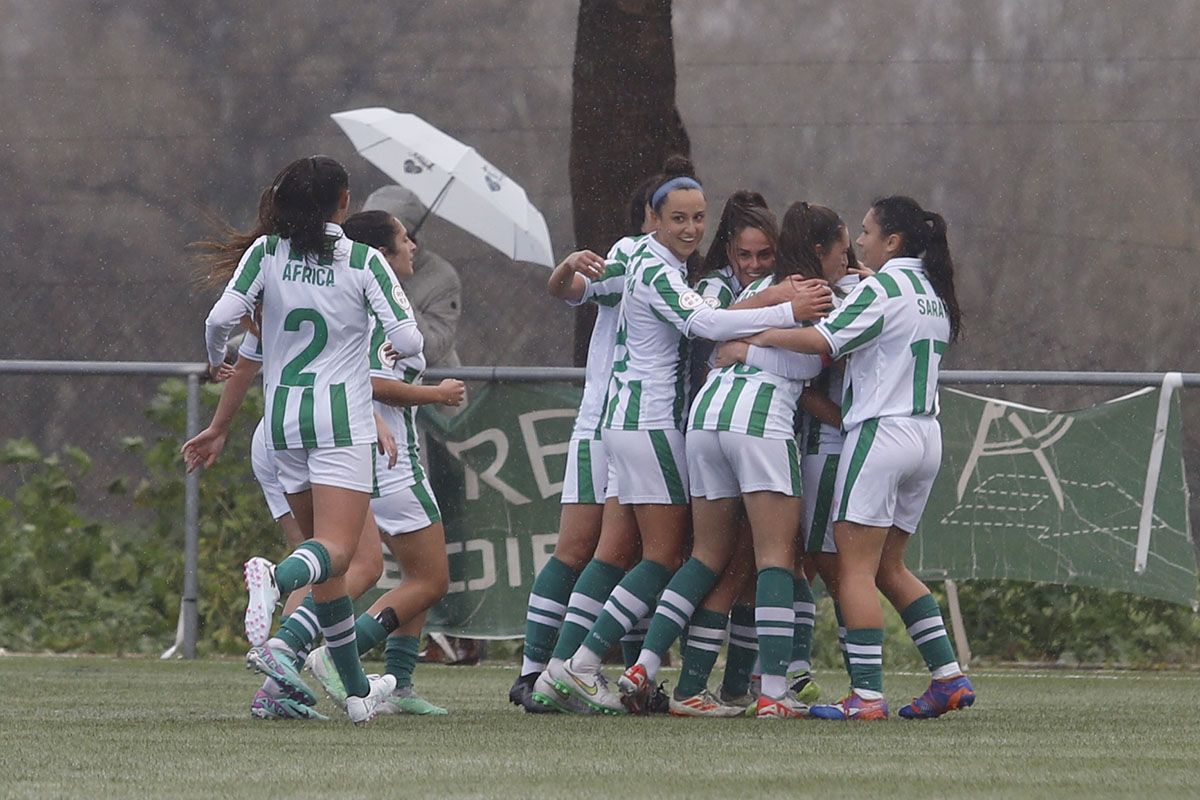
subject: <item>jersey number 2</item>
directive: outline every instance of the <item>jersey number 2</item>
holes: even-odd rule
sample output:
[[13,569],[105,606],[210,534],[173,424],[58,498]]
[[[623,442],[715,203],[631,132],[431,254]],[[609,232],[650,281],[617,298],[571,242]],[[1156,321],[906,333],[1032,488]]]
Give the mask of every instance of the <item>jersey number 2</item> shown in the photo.
[[298,332],[302,323],[310,323],[313,327],[312,338],[308,345],[294,358],[283,367],[280,378],[280,383],[285,386],[300,387],[314,386],[316,373],[302,371],[323,351],[328,339],[327,325],[320,313],[312,309],[298,308],[291,310],[284,321],[284,331]]

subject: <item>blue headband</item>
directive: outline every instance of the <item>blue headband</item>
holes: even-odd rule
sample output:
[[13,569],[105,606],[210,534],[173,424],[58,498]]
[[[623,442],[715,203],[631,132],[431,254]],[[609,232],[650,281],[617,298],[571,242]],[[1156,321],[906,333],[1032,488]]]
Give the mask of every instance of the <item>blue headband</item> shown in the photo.
[[651,207],[657,209],[661,200],[670,192],[677,189],[694,189],[702,191],[702,187],[699,182],[692,178],[685,176],[680,176],[671,179],[662,184],[654,193],[650,202]]

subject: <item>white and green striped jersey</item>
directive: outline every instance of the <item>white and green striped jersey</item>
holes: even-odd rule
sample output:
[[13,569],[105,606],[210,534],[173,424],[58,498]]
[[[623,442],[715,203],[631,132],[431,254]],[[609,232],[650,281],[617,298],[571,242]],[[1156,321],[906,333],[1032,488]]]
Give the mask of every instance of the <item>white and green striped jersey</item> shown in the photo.
[[275,236],[260,236],[246,253],[206,322],[206,341],[210,363],[220,363],[228,336],[241,317],[261,302],[263,376],[268,440],[273,449],[306,449],[373,444],[376,438],[368,364],[368,349],[376,318],[399,355],[420,354],[423,340],[412,318],[409,302],[379,251],[346,238],[339,225],[327,224],[326,233],[335,242],[329,255],[292,255],[288,240]]
[[726,308],[733,304],[735,300],[743,290],[731,265],[727,265],[720,269],[706,274],[697,283],[695,290],[714,308]]
[[[386,458],[376,458],[374,496],[387,496],[423,480],[425,475],[420,459],[419,439],[415,423],[418,406],[395,406],[375,400],[374,409],[391,429],[399,454],[395,466],[389,469]],[[426,364],[423,352],[403,358],[387,358],[384,353],[386,338],[382,326],[377,325],[372,336],[369,359],[371,377],[400,381],[411,385],[420,383]]]
[[843,429],[848,431],[869,419],[887,416],[936,415],[938,410],[937,387],[941,358],[948,348],[950,327],[946,305],[938,298],[923,269],[920,258],[897,258],[889,260],[876,275],[862,280],[835,312],[814,327],[829,341],[834,358],[848,356],[842,405]]
[[[798,441],[803,455],[818,455],[838,454],[843,450],[844,434],[840,428],[821,422],[809,414],[802,413],[802,420]],[[828,374],[827,397],[840,406],[843,397],[844,365],[834,365],[827,369]],[[860,282],[859,276],[855,274],[848,274],[838,281],[834,288],[833,299],[835,310],[842,305],[844,299]]]
[[589,342],[585,373],[585,385],[574,428],[571,438],[598,438],[613,361],[619,316],[619,308],[624,292],[624,279],[630,263],[639,255],[647,236],[623,237],[609,251],[603,276],[593,281],[584,276],[585,288],[583,297],[570,305],[580,305],[590,302],[597,306],[596,319]]
[[[711,370],[692,405],[689,426],[690,430],[727,431],[761,438],[790,440],[794,437],[796,412],[800,395],[806,384],[806,380],[789,378],[745,364],[736,364]],[[808,378],[820,373],[820,358],[802,354],[779,351],[803,367]],[[775,283],[774,277],[766,277],[752,283],[737,299],[740,303]]]
[[646,246],[626,274],[624,298],[621,303],[613,365],[602,427],[617,430],[683,430],[687,389],[687,338],[698,337],[719,341],[751,335],[769,327],[790,327],[795,323],[790,303],[752,310],[716,310],[685,283],[686,266],[652,235],[645,239]]

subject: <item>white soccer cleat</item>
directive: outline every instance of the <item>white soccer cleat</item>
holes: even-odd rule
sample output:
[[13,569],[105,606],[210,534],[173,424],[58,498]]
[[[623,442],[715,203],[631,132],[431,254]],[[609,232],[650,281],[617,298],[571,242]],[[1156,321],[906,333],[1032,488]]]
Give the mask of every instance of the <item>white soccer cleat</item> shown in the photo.
[[676,699],[672,694],[669,706],[669,715],[679,717],[696,717],[727,718],[738,717],[744,715],[745,707],[729,704],[723,702],[706,689],[697,695],[682,699]]
[[366,697],[349,696],[346,700],[346,713],[355,725],[363,725],[371,721],[376,715],[383,704],[395,689],[395,677],[391,675],[369,675],[368,679],[370,690]]
[[264,645],[269,638],[275,607],[279,600],[280,594],[274,579],[274,565],[265,558],[255,557],[244,563],[244,580],[248,595],[248,600],[244,621],[246,637],[253,648]]
[[573,695],[564,693],[558,689],[554,682],[549,676],[547,671],[544,671],[537,676],[532,689],[532,699],[541,705],[565,714],[595,714],[591,707]]
[[591,671],[573,669],[573,658],[559,664],[553,661],[548,667],[547,671],[556,688],[562,693],[574,697],[599,713],[615,715],[623,715],[628,713],[619,695],[609,688],[608,682],[599,669]]

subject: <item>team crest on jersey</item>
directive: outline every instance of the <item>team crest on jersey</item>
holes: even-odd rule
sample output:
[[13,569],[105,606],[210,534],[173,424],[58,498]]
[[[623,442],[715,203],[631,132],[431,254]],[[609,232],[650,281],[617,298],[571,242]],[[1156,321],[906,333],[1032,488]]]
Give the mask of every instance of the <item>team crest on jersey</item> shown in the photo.
[[411,308],[411,304],[409,300],[400,285],[397,284],[392,287],[392,296],[397,305],[406,311]]
[[687,310],[694,310],[705,304],[706,300],[699,294],[694,291],[689,290],[681,295],[679,300],[681,307]]
[[708,297],[704,298],[705,302],[713,309],[717,309],[721,308],[719,299],[715,297]]
[[380,363],[384,366],[390,368],[394,367],[398,358],[394,351],[388,348],[388,342],[386,339],[380,345],[377,351],[377,356]]

